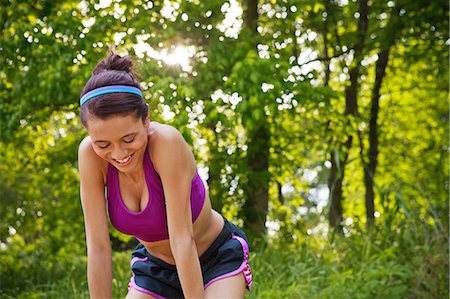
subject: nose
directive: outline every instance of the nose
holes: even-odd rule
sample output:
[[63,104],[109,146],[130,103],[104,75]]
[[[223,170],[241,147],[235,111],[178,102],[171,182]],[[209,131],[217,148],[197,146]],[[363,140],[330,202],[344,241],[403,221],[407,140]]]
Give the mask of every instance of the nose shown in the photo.
[[128,157],[128,153],[127,150],[124,149],[119,146],[115,146],[112,151],[111,153],[111,157],[116,160],[122,160]]

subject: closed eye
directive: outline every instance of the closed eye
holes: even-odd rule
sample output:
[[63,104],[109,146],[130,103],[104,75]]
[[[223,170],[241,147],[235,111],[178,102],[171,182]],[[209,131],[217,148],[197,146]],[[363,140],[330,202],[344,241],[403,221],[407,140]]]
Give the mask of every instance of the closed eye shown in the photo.
[[133,139],[125,140],[123,141],[126,143],[130,143],[134,141],[134,137]]

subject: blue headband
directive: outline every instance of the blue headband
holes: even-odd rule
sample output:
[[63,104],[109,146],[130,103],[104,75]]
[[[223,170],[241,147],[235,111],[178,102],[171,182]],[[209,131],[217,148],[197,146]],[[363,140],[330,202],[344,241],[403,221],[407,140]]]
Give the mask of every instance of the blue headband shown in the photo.
[[122,85],[113,85],[111,86],[106,86],[95,89],[90,91],[81,97],[80,102],[80,106],[81,106],[91,99],[97,96],[110,93],[130,93],[138,95],[141,97],[143,97],[142,93],[140,89],[132,86]]

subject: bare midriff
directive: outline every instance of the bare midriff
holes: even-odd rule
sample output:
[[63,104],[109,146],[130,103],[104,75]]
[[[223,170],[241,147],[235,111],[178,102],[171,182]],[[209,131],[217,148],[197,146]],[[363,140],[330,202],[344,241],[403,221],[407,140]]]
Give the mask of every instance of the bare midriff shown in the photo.
[[[193,224],[194,238],[198,254],[200,256],[207,250],[222,230],[224,223],[224,221],[221,215],[211,208],[210,200],[208,194],[206,193],[204,204],[198,217]],[[146,242],[142,240],[139,240],[146,248],[150,254],[164,261],[169,264],[175,265],[175,260],[172,254],[169,239],[153,242]]]

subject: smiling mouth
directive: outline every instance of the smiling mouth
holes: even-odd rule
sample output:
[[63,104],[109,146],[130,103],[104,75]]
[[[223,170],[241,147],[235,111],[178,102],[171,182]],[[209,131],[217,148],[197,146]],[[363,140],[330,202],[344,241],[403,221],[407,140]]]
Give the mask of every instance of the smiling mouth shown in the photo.
[[130,155],[124,159],[120,160],[114,159],[115,161],[121,165],[124,165],[128,163],[131,159],[133,155],[134,154]]

